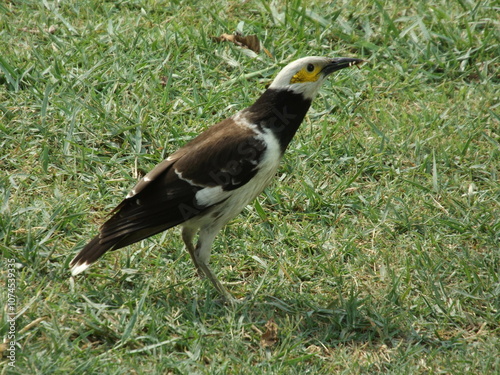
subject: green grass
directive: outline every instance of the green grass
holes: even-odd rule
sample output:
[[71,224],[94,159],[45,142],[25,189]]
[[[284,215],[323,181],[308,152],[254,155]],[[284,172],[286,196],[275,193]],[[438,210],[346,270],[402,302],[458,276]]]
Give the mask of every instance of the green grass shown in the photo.
[[[5,356],[0,360],[0,374],[369,374],[500,374],[500,122],[499,107],[500,27],[497,2],[464,0],[393,1],[361,0],[338,2],[292,0],[287,2],[173,1],[33,1],[8,1],[0,4],[0,263],[3,286],[7,276],[7,259],[16,259],[17,343],[15,368],[10,367]],[[141,175],[205,128],[253,102],[284,63],[307,55],[352,56],[368,60],[360,69],[342,70],[326,84],[289,149],[273,184],[217,237],[211,259],[214,270],[236,297],[253,297],[235,308],[221,305],[212,284],[198,278],[176,228],[105,257],[84,275],[70,280],[67,263],[96,232],[99,225]],[[256,58],[235,45],[215,43],[210,37],[240,29],[245,34],[257,34],[274,59],[262,53]],[[266,324],[272,317],[278,326],[278,342],[267,349],[259,344]],[[2,308],[0,335],[8,335],[7,312]],[[7,300],[6,286],[0,295]]]

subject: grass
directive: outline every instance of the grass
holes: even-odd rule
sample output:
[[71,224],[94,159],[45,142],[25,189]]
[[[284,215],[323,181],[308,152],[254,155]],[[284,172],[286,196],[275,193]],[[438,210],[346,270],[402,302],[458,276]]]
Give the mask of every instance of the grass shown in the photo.
[[[12,368],[4,350],[0,374],[333,374],[473,374],[500,373],[500,214],[499,27],[497,2],[464,0],[415,2],[363,0],[345,2],[299,1],[202,2],[143,0],[106,2],[91,0],[57,2],[24,0],[2,3],[0,35],[0,240],[2,280],[7,280],[7,259],[16,260],[16,363]],[[308,55],[353,56],[368,60],[361,69],[342,70],[325,85],[287,153],[274,183],[217,237],[211,260],[217,275],[237,297],[253,296],[236,308],[221,305],[211,283],[199,279],[175,229],[106,256],[83,276],[71,281],[67,267],[71,258],[96,232],[98,226],[142,174],[208,126],[253,102],[285,62]],[[257,35],[275,59],[262,54],[256,57],[235,45],[215,43],[210,37],[235,31]],[[278,328],[278,342],[267,347],[260,344],[266,323],[273,318]],[[2,310],[0,335],[8,337],[7,310]],[[7,287],[0,294],[7,301]]]

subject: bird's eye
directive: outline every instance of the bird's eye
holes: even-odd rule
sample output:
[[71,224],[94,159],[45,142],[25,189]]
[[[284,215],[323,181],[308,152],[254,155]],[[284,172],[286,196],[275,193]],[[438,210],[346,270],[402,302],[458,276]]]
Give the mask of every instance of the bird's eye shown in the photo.
[[310,71],[310,73],[314,71],[315,68],[313,64],[308,64],[306,68],[309,73]]

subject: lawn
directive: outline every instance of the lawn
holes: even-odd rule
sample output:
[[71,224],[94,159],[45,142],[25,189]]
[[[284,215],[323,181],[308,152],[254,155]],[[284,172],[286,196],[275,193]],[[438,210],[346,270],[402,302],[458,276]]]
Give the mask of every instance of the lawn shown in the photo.
[[[1,255],[0,374],[500,374],[500,23],[498,2],[465,0],[388,1],[384,0],[323,1],[183,1],[139,0],[119,1],[77,0],[59,1],[13,0],[0,3],[0,249]],[[336,73],[325,84],[289,148],[273,183],[216,237],[211,262],[214,271],[234,296],[243,300],[236,306],[224,305],[209,281],[198,277],[176,228],[105,256],[84,274],[71,279],[68,267],[70,260],[97,232],[97,228],[143,174],[201,131],[251,104],[286,63],[307,55],[361,57],[366,64]],[[257,53],[228,42],[218,42],[212,37],[237,32],[256,35],[269,53]]]

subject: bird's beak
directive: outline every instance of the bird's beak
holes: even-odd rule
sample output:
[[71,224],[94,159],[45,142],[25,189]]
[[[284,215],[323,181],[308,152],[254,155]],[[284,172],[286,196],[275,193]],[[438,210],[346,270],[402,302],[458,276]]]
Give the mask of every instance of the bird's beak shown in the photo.
[[364,60],[355,58],[351,58],[339,57],[340,58],[335,58],[330,60],[324,68],[323,67],[322,73],[326,76],[338,70],[360,64],[364,62]]

